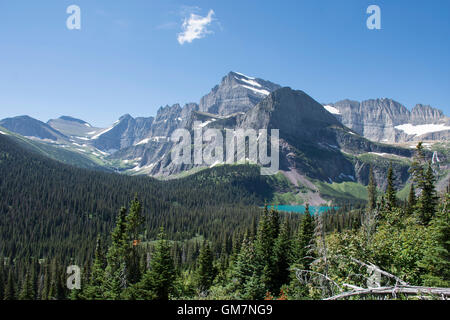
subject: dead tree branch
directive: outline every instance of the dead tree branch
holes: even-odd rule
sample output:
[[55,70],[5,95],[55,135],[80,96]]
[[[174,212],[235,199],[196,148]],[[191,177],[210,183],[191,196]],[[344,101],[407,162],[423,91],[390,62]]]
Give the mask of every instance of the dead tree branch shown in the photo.
[[354,288],[354,290],[346,292],[341,293],[337,295],[324,299],[325,300],[336,300],[350,297],[354,296],[373,295],[391,295],[395,297],[397,293],[398,294],[414,295],[422,298],[426,298],[426,295],[432,295],[441,297],[441,299],[446,300],[450,298],[450,288],[436,288],[430,287],[410,286],[406,285],[386,287],[372,288],[365,289],[350,285],[345,285]]
[[365,263],[359,260],[352,257],[348,257],[339,255],[337,255],[333,257],[348,259],[349,259],[354,262],[369,269],[372,269],[389,278],[396,280],[396,282],[402,285],[407,286],[408,286],[408,283],[397,277],[396,276],[381,269],[375,265],[369,262],[370,263]]

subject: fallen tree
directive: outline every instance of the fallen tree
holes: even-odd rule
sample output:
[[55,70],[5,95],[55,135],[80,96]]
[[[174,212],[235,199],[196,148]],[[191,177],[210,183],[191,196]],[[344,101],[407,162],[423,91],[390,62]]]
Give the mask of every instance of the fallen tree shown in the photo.
[[[376,282],[374,287],[370,287],[366,288],[346,283],[340,285],[329,277],[329,275],[314,271],[308,270],[304,270],[295,268],[297,279],[304,284],[310,284],[321,289],[325,294],[327,288],[333,287],[332,296],[325,297],[323,300],[336,300],[350,298],[350,297],[377,296],[384,297],[389,296],[395,299],[400,295],[413,296],[423,300],[432,299],[450,300],[450,288],[428,287],[410,285],[398,277],[386,271],[371,263],[366,263],[354,258],[340,255],[327,256],[327,263],[333,260],[349,260],[367,269],[369,274],[377,273],[380,277],[383,276],[395,281],[395,284],[390,286],[380,286],[380,282]],[[323,256],[315,261],[323,260]],[[353,290],[345,291],[347,287]],[[340,291],[339,293],[334,293],[335,290]],[[325,281],[328,285],[324,286]]]
[[337,300],[347,298],[354,296],[375,295],[389,295],[396,299],[397,294],[404,294],[409,296],[411,295],[416,296],[420,299],[431,299],[429,298],[447,300],[450,298],[450,289],[448,288],[424,287],[418,286],[402,285],[386,287],[370,288],[361,288],[351,285],[343,284],[347,287],[353,288],[353,290],[341,293],[323,300]]

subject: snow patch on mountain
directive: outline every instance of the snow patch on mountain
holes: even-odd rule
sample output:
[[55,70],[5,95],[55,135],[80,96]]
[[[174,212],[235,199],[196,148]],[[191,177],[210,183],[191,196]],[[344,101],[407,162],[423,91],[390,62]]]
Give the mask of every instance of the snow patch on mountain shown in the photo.
[[450,126],[446,126],[445,124],[431,124],[415,125],[408,123],[409,124],[404,124],[397,126],[395,126],[395,128],[404,132],[409,135],[415,135],[419,136],[424,134],[441,131],[450,130]]
[[234,77],[238,80],[246,83],[250,85],[250,86],[257,87],[263,87],[259,83],[253,80],[249,80],[245,78],[242,78]]
[[259,94],[264,95],[266,96],[270,94],[271,93],[267,90],[263,89],[257,89],[253,87],[245,85],[243,85],[241,86],[252,91]]
[[147,144],[150,140],[150,138],[145,138],[147,139],[144,139],[135,144],[136,145],[140,145]]
[[339,115],[341,114],[339,110],[338,109],[334,107],[329,105],[325,105],[324,108],[329,112],[332,114]]
[[199,124],[198,128],[202,128],[213,122],[214,122],[218,119],[212,119],[210,120],[209,120],[200,124]]
[[239,72],[235,72],[234,70],[234,73],[246,78],[250,80],[255,80],[255,78],[253,77],[248,76]]

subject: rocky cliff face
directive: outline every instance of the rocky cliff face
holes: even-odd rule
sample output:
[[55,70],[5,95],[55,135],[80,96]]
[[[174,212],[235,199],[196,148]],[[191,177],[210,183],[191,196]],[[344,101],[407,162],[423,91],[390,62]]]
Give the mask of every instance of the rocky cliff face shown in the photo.
[[272,92],[280,88],[280,86],[271,82],[247,76],[235,72],[231,72],[223,78],[220,84],[214,87],[211,92],[202,98],[199,105],[199,111],[222,115],[229,115],[235,113],[248,111],[264,98]]
[[[130,139],[128,138],[127,143],[122,145],[117,151],[111,153],[109,159],[132,161],[137,163],[136,171],[147,173],[156,166],[159,161],[170,153],[171,144],[170,137],[174,130],[181,128],[185,128],[192,117],[192,113],[198,110],[198,105],[194,103],[190,103],[182,107],[178,104],[162,107],[158,110],[155,118],[152,117],[150,122],[149,118],[136,118],[133,125],[134,138]],[[130,130],[122,130],[122,136],[128,137]],[[133,123],[132,117],[129,122]]]
[[378,99],[359,102],[349,100],[345,100],[332,104],[325,105],[325,108],[332,110],[336,118],[340,120],[343,124],[366,138],[374,141],[391,143],[418,140],[423,140],[438,137],[442,139],[446,139],[450,137],[450,133],[449,118],[445,117],[442,111],[428,106],[416,105],[411,112],[403,105],[391,99]]
[[436,124],[440,124],[438,123],[444,122],[448,123],[450,119],[445,116],[442,111],[432,107],[428,105],[417,104],[412,110],[410,114],[410,120],[413,125]]
[[121,149],[126,148],[143,139],[147,134],[151,128],[154,119],[153,117],[145,118],[137,118],[135,119],[128,114],[126,114],[119,119],[112,127],[101,131],[91,138],[91,144],[100,150],[111,153]]
[[[194,121],[200,121],[203,132],[210,128],[223,129],[269,129],[279,129],[280,137],[280,169],[286,172],[295,172],[300,175],[329,182],[338,182],[347,181],[364,182],[370,163],[358,159],[358,155],[368,153],[384,153],[399,157],[408,157],[412,154],[410,150],[398,148],[392,146],[374,143],[360,136],[339,122],[335,116],[322,107],[319,103],[302,91],[296,91],[289,88],[281,88],[268,95],[255,106],[244,113],[237,113],[226,116],[196,111],[191,112],[191,119],[186,126],[192,133]],[[171,162],[170,151],[173,143],[165,141],[146,145],[146,150],[138,169],[154,176],[171,176],[196,167],[196,165],[176,165]],[[378,168],[375,163],[376,170],[385,173],[387,167]],[[403,165],[403,172],[407,172],[407,167]],[[400,181],[405,182],[403,174]],[[252,158],[249,153],[247,158]]]

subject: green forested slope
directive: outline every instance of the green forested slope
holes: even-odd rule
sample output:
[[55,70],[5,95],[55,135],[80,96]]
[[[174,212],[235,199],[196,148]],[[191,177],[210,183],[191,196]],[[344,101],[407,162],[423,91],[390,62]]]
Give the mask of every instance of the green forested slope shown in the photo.
[[260,175],[258,167],[246,166],[218,167],[179,180],[161,181],[146,177],[134,177],[75,168],[43,157],[38,154],[25,149],[6,136],[0,134],[0,256],[15,258],[34,256],[40,258],[58,255],[85,261],[85,255],[93,252],[97,234],[108,234],[112,227],[111,223],[120,207],[127,204],[137,194],[142,203],[146,220],[146,228],[149,238],[156,236],[159,227],[163,225],[171,238],[177,240],[192,238],[199,234],[220,239],[225,238],[235,231],[249,226],[264,200],[272,197],[271,188]]

